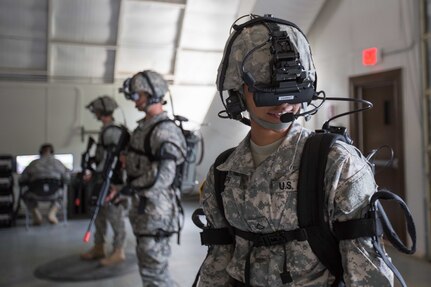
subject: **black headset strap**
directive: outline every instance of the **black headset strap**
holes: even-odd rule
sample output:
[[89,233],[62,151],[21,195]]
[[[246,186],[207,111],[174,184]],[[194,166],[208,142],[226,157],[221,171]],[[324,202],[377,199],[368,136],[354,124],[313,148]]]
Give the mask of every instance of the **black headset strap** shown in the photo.
[[124,90],[124,94],[131,94],[131,79],[133,78],[127,78],[123,83],[123,88],[126,89],[128,90]]
[[147,71],[140,72],[140,74],[147,80],[148,84],[150,87],[152,94],[152,98],[157,98],[157,94],[156,93],[153,85],[148,75]]
[[104,101],[103,97],[99,97],[100,100],[103,108],[103,114],[106,114],[107,112],[106,106]]

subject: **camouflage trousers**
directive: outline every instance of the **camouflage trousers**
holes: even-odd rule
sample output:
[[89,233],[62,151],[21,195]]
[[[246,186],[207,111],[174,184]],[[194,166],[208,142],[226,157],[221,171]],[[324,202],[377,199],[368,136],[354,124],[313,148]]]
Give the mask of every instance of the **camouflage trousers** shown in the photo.
[[59,209],[62,205],[63,199],[63,191],[59,191],[54,194],[48,197],[42,197],[35,194],[31,192],[26,192],[22,197],[25,204],[28,209],[30,210],[34,209],[38,207],[38,203],[39,201],[50,202],[52,208],[55,204]]
[[126,237],[125,222],[125,210],[123,205],[119,204],[118,206],[112,204],[110,205],[105,205],[100,208],[98,215],[95,221],[95,244],[104,244],[106,240],[107,226],[108,221],[113,229],[114,236],[113,241],[113,248],[115,249],[124,247]]
[[[136,234],[142,234],[142,230],[133,230],[136,237],[136,252],[138,261],[138,265],[141,277],[143,283],[143,287],[170,287],[174,286],[173,280],[171,278],[168,268],[169,258],[171,254],[170,237],[140,236]],[[133,216],[134,212],[131,212],[129,217],[133,227],[137,224],[133,224],[134,220],[139,220],[139,216]]]

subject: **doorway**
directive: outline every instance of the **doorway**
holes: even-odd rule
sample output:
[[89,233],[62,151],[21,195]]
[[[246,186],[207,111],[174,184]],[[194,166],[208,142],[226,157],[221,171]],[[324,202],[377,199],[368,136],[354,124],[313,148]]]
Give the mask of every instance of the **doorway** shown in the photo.
[[[352,114],[350,128],[354,142],[361,150],[365,155],[369,154],[372,150],[381,147],[374,157],[375,168],[376,172],[375,177],[377,184],[381,188],[386,188],[398,195],[405,200],[404,155],[403,128],[402,97],[402,87],[401,83],[402,71],[400,69],[390,71],[349,78],[351,98],[361,99],[369,101],[373,104],[373,108],[364,112]],[[385,210],[390,219],[395,230],[402,240],[406,243],[406,228],[403,215],[398,204],[391,202],[382,202]],[[391,147],[393,151],[393,157],[390,149]]]

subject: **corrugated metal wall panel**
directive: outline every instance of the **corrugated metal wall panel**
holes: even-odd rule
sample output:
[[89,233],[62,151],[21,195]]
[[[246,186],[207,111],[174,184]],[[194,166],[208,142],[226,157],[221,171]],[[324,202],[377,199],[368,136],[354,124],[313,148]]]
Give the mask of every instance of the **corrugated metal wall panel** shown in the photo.
[[61,45],[54,44],[52,48],[52,76],[54,80],[82,81],[86,79],[93,82],[112,82],[113,69],[114,65],[115,55],[114,51],[107,50],[103,48]]
[[119,7],[119,0],[76,0],[72,1],[66,0],[53,0],[53,14],[51,33],[51,40],[72,41],[82,43],[96,43],[112,45],[116,44]]

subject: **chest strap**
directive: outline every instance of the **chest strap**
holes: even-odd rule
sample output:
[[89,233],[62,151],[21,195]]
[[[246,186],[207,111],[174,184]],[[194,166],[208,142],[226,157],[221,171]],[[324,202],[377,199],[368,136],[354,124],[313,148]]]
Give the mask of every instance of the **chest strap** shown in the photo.
[[282,230],[270,233],[257,233],[245,231],[238,229],[234,228],[234,234],[244,239],[252,242],[254,247],[269,246],[280,245],[285,244],[294,240],[303,241],[307,240],[307,234],[305,229],[299,228],[294,230],[286,231]]
[[235,239],[233,233],[229,227],[221,228],[209,228],[201,221],[199,216],[203,216],[205,215],[202,208],[198,208],[193,212],[192,216],[192,220],[195,225],[202,229],[202,233],[200,231],[201,245],[211,246],[212,245],[220,245],[235,244]]
[[148,157],[149,156],[148,153],[142,150],[140,150],[136,148],[132,147],[134,146],[129,145],[128,150],[129,151],[133,152],[134,153],[139,155]]
[[284,252],[284,258],[283,271],[280,275],[283,284],[291,283],[293,280],[290,273],[287,269],[287,255],[286,248],[285,244],[295,240],[299,241],[303,241],[307,240],[307,233],[305,229],[301,228],[295,229],[296,230],[284,231],[283,230],[270,233],[257,233],[245,231],[236,228],[232,228],[235,235],[252,242],[251,248],[249,250],[247,254],[245,265],[244,275],[245,281],[245,286],[247,287],[251,286],[250,283],[250,272],[251,266],[250,262],[252,252],[255,247],[268,246],[282,245]]

